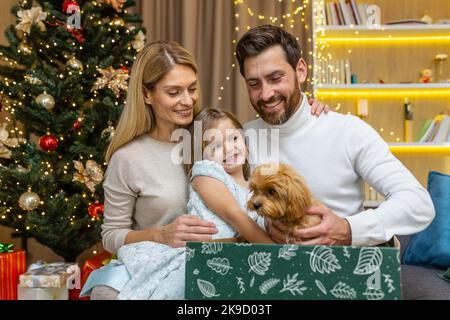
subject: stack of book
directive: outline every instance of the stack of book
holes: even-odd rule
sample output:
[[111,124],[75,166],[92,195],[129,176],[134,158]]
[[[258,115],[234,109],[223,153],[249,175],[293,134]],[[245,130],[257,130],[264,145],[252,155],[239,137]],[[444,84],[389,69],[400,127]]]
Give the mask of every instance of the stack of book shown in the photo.
[[317,73],[319,78],[317,80],[319,84],[351,84],[351,75],[350,60],[334,60],[326,61],[322,60],[318,66],[319,69]]
[[324,7],[326,20],[326,25],[367,25],[367,9],[369,5],[365,3],[357,4],[355,0],[338,0],[335,2],[331,2],[327,3]]
[[417,141],[425,143],[425,142],[438,143],[450,143],[450,116],[444,115],[439,115],[432,119],[427,119],[419,132]]

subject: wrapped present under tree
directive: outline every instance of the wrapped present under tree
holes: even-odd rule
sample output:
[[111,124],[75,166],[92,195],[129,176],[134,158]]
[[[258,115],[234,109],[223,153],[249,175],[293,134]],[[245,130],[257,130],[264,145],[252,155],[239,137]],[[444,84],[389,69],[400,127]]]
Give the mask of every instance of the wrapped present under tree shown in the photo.
[[19,281],[19,276],[26,271],[26,251],[13,251],[13,244],[0,244],[0,300],[17,300],[17,288]]

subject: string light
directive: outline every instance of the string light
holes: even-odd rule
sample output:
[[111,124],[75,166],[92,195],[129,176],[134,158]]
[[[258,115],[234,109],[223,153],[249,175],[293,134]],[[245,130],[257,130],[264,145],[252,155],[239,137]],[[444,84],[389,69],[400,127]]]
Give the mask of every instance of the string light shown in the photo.
[[[297,5],[290,11],[282,14],[278,17],[274,16],[267,16],[263,13],[257,12],[246,3],[246,0],[234,0],[234,15],[236,24],[234,27],[234,38],[232,42],[234,49],[238,41],[239,33],[241,29],[239,25],[239,19],[242,18],[241,13],[242,13],[254,21],[254,25],[249,24],[242,28],[245,30],[249,30],[258,25],[268,24],[277,25],[283,28],[286,26],[292,29],[294,28],[296,22],[300,21],[307,31],[309,27],[305,20],[305,14],[310,2],[309,0],[278,0],[279,3],[285,2],[293,4],[297,2],[301,3]],[[224,83],[220,85],[219,95],[217,98],[218,101],[222,101],[225,88],[226,88],[226,84]],[[232,63],[230,70],[231,69],[230,73],[225,76],[227,82],[231,79],[231,75],[234,71],[236,67],[236,63]],[[312,84],[310,77],[306,81]],[[302,15],[300,19],[296,16]],[[233,54],[235,57],[236,53],[234,50]],[[307,40],[310,42],[313,40],[309,39]],[[312,51],[309,55],[313,55]],[[298,36],[296,40],[299,40]]]

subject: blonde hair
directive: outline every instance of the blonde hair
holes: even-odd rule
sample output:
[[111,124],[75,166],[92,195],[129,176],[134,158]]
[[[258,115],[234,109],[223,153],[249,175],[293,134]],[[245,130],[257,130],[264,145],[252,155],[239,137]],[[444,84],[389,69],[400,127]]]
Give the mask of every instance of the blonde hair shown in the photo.
[[[135,138],[147,133],[153,130],[155,126],[155,117],[153,113],[152,107],[144,102],[144,90],[153,90],[158,82],[176,65],[184,65],[190,67],[197,76],[198,69],[194,59],[188,51],[176,42],[168,41],[158,41],[146,45],[142,51],[138,54],[132,68],[126,102],[118,123],[114,136],[106,152],[106,160],[108,163],[113,154],[120,148]],[[200,84],[196,84],[199,97],[194,104],[194,117],[199,111],[200,107]]]
[[[191,171],[195,161],[195,153],[194,151],[197,146],[193,145],[196,142],[194,138],[195,134],[195,127],[194,122],[199,121],[202,123],[202,130],[201,137],[203,137],[206,131],[213,128],[217,125],[217,121],[227,119],[231,121],[234,126],[238,129],[243,130],[243,126],[235,116],[231,113],[227,111],[214,108],[208,108],[200,111],[191,124],[186,128],[189,130],[191,139],[191,156],[190,163],[184,164],[185,171],[188,176],[191,176]],[[247,158],[243,166],[243,170],[244,178],[248,180],[250,172],[250,167]],[[202,140],[201,152],[202,156],[207,144],[209,143]]]

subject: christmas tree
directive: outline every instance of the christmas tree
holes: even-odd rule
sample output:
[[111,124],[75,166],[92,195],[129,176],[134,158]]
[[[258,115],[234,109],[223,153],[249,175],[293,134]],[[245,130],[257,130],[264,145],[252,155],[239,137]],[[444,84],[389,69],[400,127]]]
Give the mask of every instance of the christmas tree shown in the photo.
[[103,207],[102,179],[107,165],[104,161],[105,150],[114,133],[114,128],[125,102],[130,69],[137,53],[144,47],[145,38],[139,15],[128,12],[135,4],[134,0],[21,0],[11,11],[17,18],[17,24],[8,28],[5,33],[9,46],[0,46],[0,105],[7,114],[5,123],[0,123],[0,224],[14,229],[23,237],[32,237],[69,261],[74,261],[80,253],[99,241]]

